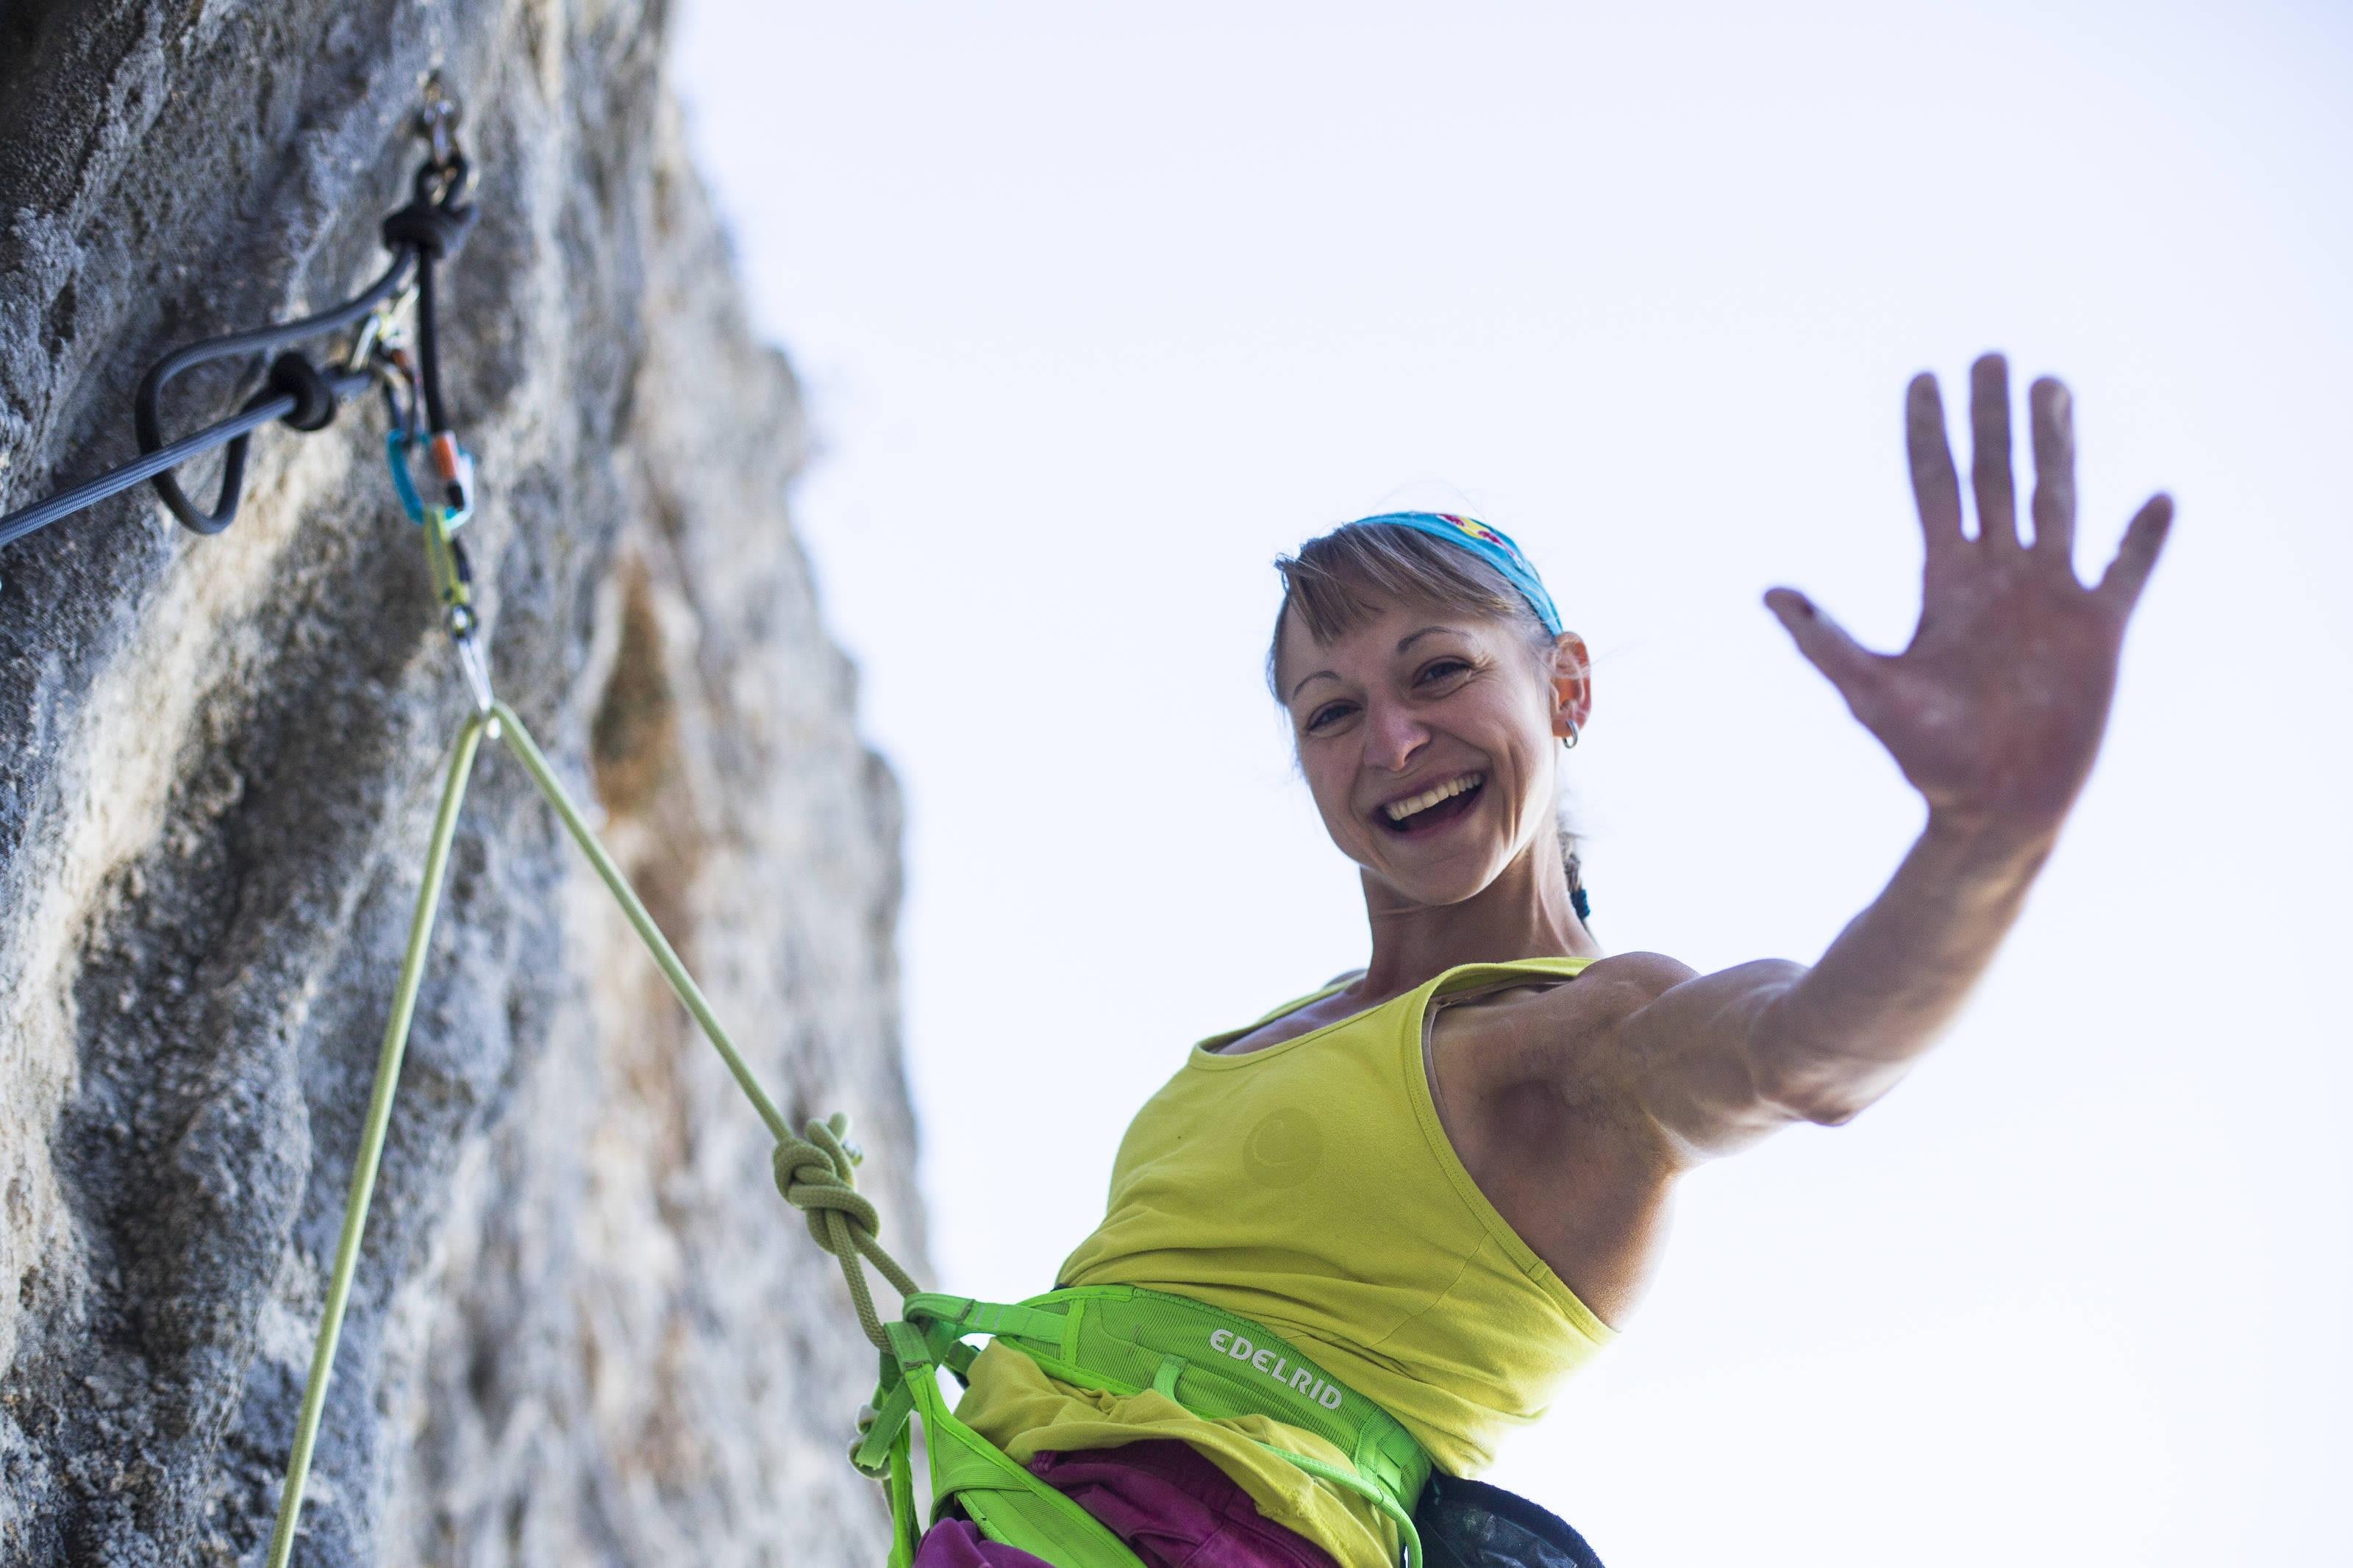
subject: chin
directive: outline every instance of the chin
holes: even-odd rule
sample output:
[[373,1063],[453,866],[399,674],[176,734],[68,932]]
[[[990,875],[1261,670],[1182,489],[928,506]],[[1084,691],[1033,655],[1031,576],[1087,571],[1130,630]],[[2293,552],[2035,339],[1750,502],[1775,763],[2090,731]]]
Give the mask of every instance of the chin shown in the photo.
[[1475,866],[1399,868],[1390,865],[1372,865],[1364,868],[1404,899],[1416,905],[1432,908],[1452,906],[1471,900],[1493,886],[1501,873],[1504,861]]
[[1363,871],[1412,905],[1433,908],[1459,905],[1488,890],[1502,878],[1515,858],[1512,844],[1493,842],[1494,824],[1474,818],[1456,823],[1433,838],[1418,842],[1380,836],[1359,841],[1350,857]]

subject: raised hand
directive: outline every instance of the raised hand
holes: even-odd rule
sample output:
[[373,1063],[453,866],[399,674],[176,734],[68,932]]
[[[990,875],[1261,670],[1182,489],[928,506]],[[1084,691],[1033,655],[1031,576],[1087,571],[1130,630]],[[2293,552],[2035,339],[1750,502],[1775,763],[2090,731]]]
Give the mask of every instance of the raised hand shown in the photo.
[[2056,379],[2038,379],[2029,392],[2035,477],[2032,543],[2021,541],[2012,479],[2007,365],[2000,354],[1987,354],[1971,368],[1971,416],[1977,535],[1967,535],[1937,384],[1932,374],[1915,376],[1906,394],[1910,469],[1926,547],[1922,615],[1909,647],[1895,656],[1867,651],[1798,591],[1778,586],[1765,596],[1807,658],[1829,679],[1947,826],[2041,834],[2056,828],[2092,768],[2110,708],[2123,631],[2170,528],[2172,501],[2161,493],[2143,504],[2098,584],[2086,589],[2073,571],[2075,508],[2071,395]]

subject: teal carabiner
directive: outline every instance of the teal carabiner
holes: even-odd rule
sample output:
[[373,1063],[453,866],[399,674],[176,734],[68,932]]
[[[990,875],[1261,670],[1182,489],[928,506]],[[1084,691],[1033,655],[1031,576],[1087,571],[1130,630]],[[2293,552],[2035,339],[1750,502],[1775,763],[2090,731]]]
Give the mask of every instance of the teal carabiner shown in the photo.
[[427,508],[412,469],[418,451],[429,452],[435,468],[434,483],[448,501],[435,506],[445,531],[454,532],[471,518],[474,510],[473,458],[447,431],[432,437],[396,428],[386,433],[386,458],[403,510],[414,522],[422,525],[427,521]]

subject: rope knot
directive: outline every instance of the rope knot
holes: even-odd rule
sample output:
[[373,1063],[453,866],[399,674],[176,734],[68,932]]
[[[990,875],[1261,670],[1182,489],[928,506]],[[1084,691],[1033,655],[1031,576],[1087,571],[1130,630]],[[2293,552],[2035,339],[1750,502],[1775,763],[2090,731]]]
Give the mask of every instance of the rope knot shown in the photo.
[[855,1190],[855,1172],[860,1152],[846,1140],[848,1118],[839,1112],[826,1121],[812,1120],[804,1126],[805,1136],[780,1141],[772,1157],[776,1184],[786,1200],[802,1211],[812,1237],[828,1252],[846,1260],[861,1252],[860,1240],[871,1245],[880,1231],[879,1215],[871,1201]]
[[785,1133],[771,1158],[776,1187],[787,1202],[802,1211],[813,1239],[839,1262],[861,1326],[870,1342],[887,1353],[891,1343],[873,1305],[860,1258],[870,1261],[903,1298],[918,1290],[913,1278],[878,1245],[879,1216],[871,1202],[855,1190],[855,1170],[863,1153],[849,1138],[849,1117],[838,1112],[824,1120],[806,1122],[802,1138]]

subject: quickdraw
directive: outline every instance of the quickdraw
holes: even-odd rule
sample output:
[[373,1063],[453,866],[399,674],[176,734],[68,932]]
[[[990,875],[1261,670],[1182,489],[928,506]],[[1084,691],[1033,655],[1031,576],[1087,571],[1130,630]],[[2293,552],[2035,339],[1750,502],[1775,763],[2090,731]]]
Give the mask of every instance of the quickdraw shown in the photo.
[[[455,256],[473,224],[470,167],[455,139],[459,107],[429,82],[417,130],[428,142],[428,156],[415,176],[409,203],[385,218],[382,236],[394,258],[376,279],[353,298],[310,317],[204,341],[173,351],[148,370],[133,396],[134,424],[142,457],[44,500],[0,517],[0,545],[5,545],[151,479],[165,506],[181,523],[197,533],[216,534],[229,526],[237,512],[251,434],[275,420],[305,433],[327,427],[343,400],[363,394],[380,378],[371,350],[381,325],[414,298],[429,343],[433,264]],[[199,365],[275,352],[262,385],[236,414],[168,443],[162,435],[161,396],[174,380]],[[181,489],[170,469],[215,447],[226,447],[218,493],[211,509],[199,508]],[[323,368],[290,345],[338,332],[360,325],[360,339],[342,363]],[[439,395],[429,349],[421,370],[428,410],[438,416]]]

